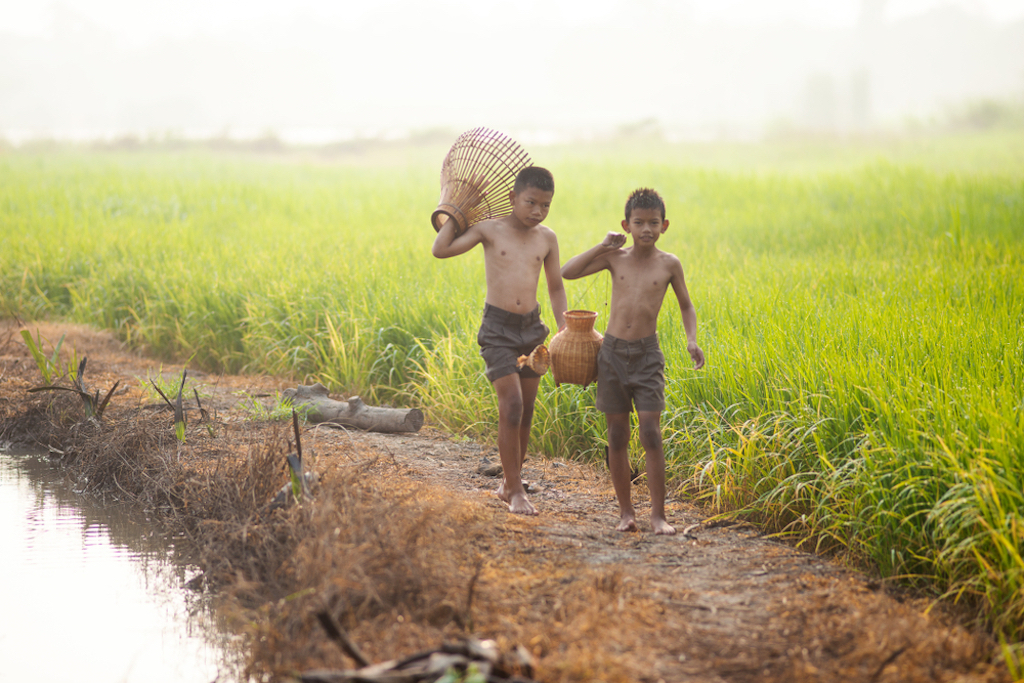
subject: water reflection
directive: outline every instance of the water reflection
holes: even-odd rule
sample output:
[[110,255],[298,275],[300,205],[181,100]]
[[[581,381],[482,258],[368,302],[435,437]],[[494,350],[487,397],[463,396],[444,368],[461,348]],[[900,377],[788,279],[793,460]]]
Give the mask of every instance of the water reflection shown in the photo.
[[227,641],[202,605],[189,598],[182,586],[194,571],[171,561],[172,545],[118,505],[102,505],[89,497],[78,495],[67,485],[60,470],[41,457],[0,451],[0,586],[0,679],[15,681],[111,681],[184,683],[235,680],[227,662]]

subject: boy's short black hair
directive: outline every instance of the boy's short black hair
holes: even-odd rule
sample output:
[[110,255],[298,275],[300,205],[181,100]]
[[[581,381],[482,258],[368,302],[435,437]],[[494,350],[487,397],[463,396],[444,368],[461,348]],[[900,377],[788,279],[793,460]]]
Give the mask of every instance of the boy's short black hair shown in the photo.
[[554,192],[554,182],[552,173],[544,168],[536,166],[528,166],[519,172],[514,183],[513,191],[517,193],[521,192],[527,188],[532,187],[545,192]]
[[660,210],[662,220],[665,221],[666,209],[664,201],[660,195],[654,190],[650,188],[638,188],[629,197],[625,206],[625,220],[630,220],[633,209],[656,209]]

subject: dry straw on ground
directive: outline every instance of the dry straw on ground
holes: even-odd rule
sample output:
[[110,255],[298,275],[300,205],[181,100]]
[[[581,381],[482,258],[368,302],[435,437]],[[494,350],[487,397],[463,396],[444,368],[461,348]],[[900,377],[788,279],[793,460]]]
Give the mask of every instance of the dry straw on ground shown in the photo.
[[[749,525],[701,525],[686,538],[614,533],[615,507],[607,474],[586,464],[529,458],[527,468],[540,518],[512,517],[489,492],[496,481],[477,472],[489,447],[427,431],[414,435],[368,435],[308,427],[301,433],[305,465],[319,474],[319,483],[301,504],[273,510],[267,505],[288,478],[284,457],[296,450],[289,424],[245,421],[238,408],[239,394],[271,393],[284,384],[269,378],[203,377],[212,430],[192,422],[183,445],[174,436],[171,414],[146,408],[143,377],[159,365],[127,352],[105,335],[69,326],[43,328],[45,337],[68,331],[68,343],[89,358],[98,387],[124,380],[101,423],[83,422],[75,400],[26,392],[37,379],[26,349],[8,327],[0,330],[0,439],[32,441],[58,450],[71,475],[102,493],[147,507],[168,531],[188,539],[181,551],[203,569],[203,584],[232,628],[246,634],[245,674],[260,680],[286,680],[302,670],[354,668],[355,662],[330,640],[314,615],[327,608],[370,662],[381,662],[471,636],[494,639],[503,653],[521,646],[534,656],[538,681],[1009,681],[991,638],[962,627],[941,608],[765,538]],[[680,528],[701,524],[700,511],[674,498],[668,512]],[[645,504],[644,487],[637,486],[639,509]]]

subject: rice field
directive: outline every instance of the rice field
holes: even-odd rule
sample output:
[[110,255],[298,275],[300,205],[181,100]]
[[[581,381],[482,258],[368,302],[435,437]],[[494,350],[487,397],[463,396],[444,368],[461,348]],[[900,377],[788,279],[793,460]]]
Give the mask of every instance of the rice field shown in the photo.
[[[699,341],[709,361],[701,372],[691,370],[675,298],[667,296],[658,328],[667,359],[668,407],[663,418],[669,474],[682,493],[700,498],[717,511],[741,514],[773,531],[974,608],[1010,644],[1024,638],[1024,135],[854,145],[541,147],[530,152],[556,175],[556,197],[548,222],[559,235],[562,261],[596,243],[619,223],[627,192],[640,185],[656,187],[666,199],[671,226],[658,245],[680,256],[699,317]],[[485,438],[493,433],[497,408],[474,342],[484,297],[482,251],[440,262],[429,255],[441,149],[408,150],[384,159],[353,156],[327,163],[304,157],[233,156],[199,152],[0,151],[0,315],[75,320],[114,330],[130,343],[207,370],[281,374],[384,402],[419,405],[434,424]],[[570,457],[597,458],[604,444],[603,418],[593,407],[593,387],[556,386],[544,378],[534,425],[534,449]],[[570,307],[597,310],[602,330],[611,289],[605,275],[565,283]],[[548,325],[554,327],[543,286],[539,295]]]

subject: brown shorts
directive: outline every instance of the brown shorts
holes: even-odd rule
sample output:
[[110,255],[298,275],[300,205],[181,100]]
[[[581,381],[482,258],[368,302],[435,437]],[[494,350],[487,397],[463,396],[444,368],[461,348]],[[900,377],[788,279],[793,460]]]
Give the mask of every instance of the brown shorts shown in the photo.
[[517,366],[517,360],[520,355],[527,355],[546,340],[550,329],[541,321],[539,306],[528,314],[516,314],[485,303],[482,325],[478,332],[477,341],[481,348],[480,353],[486,363],[486,376],[490,382],[510,374],[519,373],[522,378],[539,378],[538,374],[524,366],[521,370]]
[[657,334],[639,340],[626,341],[606,334],[598,355],[598,380],[596,394],[596,408],[607,414],[631,413],[634,404],[637,411],[661,411],[665,408],[664,389],[665,385],[664,374],[665,361],[658,342]]

